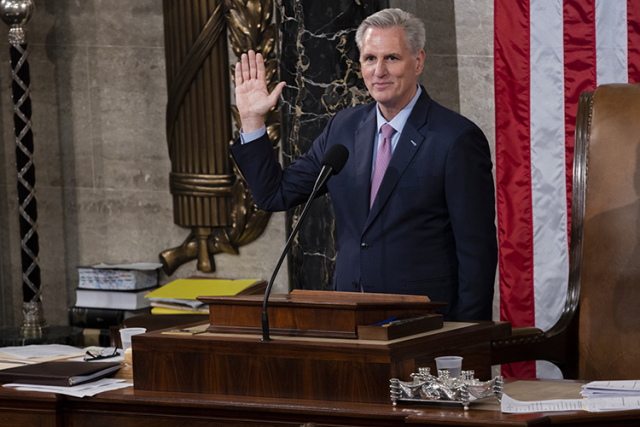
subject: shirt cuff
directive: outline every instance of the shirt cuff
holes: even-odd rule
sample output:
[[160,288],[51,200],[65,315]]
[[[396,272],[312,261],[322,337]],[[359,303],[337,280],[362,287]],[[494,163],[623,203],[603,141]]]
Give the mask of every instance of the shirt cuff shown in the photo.
[[244,144],[251,142],[258,139],[263,136],[266,132],[266,125],[263,125],[261,128],[255,131],[247,133],[243,133],[242,128],[240,131],[241,143]]

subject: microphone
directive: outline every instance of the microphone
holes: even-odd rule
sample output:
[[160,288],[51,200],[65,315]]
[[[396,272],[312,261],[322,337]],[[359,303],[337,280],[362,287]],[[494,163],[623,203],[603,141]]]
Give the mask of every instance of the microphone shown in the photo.
[[341,144],[337,144],[328,149],[324,156],[321,164],[322,168],[314,186],[313,192],[316,193],[326,182],[330,176],[338,174],[344,166],[349,156],[349,152],[345,146]]
[[282,263],[292,244],[294,236],[296,235],[306,215],[315,196],[319,190],[327,181],[331,176],[339,173],[346,163],[349,156],[349,151],[343,144],[337,144],[330,147],[326,152],[321,163],[322,167],[311,194],[296,224],[287,241],[284,249],[265,291],[262,314],[262,330],[263,336],[261,340],[263,342],[273,341],[269,336],[269,324],[267,312],[268,299],[274,282]]

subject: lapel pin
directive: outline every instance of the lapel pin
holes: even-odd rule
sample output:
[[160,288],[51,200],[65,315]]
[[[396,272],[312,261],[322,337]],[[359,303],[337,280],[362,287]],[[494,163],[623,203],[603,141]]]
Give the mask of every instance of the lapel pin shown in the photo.
[[417,145],[412,139],[411,142],[414,146],[418,146]]

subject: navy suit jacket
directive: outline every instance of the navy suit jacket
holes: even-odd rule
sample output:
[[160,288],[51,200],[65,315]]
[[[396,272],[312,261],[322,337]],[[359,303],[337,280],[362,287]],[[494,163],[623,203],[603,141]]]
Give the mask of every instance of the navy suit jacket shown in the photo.
[[360,291],[360,283],[366,292],[426,295],[434,301],[445,301],[449,305],[442,311],[446,319],[467,320],[491,320],[494,283],[497,258],[494,189],[489,146],[483,132],[469,120],[431,100],[424,88],[403,130],[371,210],[369,204],[373,149],[377,128],[375,102],[343,110],[331,119],[310,150],[284,170],[276,160],[268,136],[243,145],[237,141],[232,148],[232,154],[249,184],[258,208],[271,211],[285,210],[306,202],[321,168],[321,162],[327,149],[334,144],[343,144],[350,153],[347,163],[339,174],[330,178],[323,192],[329,191],[334,209],[338,242],[334,286],[337,291]]

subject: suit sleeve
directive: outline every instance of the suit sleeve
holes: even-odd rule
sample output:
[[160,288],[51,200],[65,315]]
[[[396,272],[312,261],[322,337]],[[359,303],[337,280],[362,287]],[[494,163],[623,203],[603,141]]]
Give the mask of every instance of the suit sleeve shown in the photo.
[[495,200],[491,158],[488,143],[482,131],[473,124],[462,130],[454,140],[447,157],[445,180],[445,194],[455,240],[458,263],[458,303],[451,317],[457,320],[491,320],[493,300],[495,275],[497,262],[497,244],[495,222]]
[[[250,187],[255,202],[259,209],[267,211],[281,211],[286,210],[306,202],[313,189],[314,184],[321,169],[321,163],[326,147],[327,135],[331,126],[331,119],[324,131],[314,142],[310,150],[292,163],[284,171],[275,156],[270,139],[267,134],[254,141],[242,145],[237,139],[230,149],[233,157]],[[325,186],[318,192],[317,197],[328,191]]]

